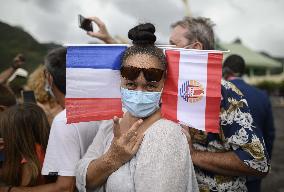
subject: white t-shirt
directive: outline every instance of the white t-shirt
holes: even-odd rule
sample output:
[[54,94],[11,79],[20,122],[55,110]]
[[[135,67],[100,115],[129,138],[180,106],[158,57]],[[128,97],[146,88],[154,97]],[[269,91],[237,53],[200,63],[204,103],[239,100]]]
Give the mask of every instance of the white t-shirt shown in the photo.
[[85,122],[69,124],[66,124],[66,110],[62,110],[54,119],[51,127],[48,144],[46,152],[43,166],[42,171],[42,175],[47,175],[70,176],[75,176],[76,164],[83,156],[96,135],[98,130],[101,125],[106,126],[106,124],[111,124],[114,122],[111,120],[103,121]]

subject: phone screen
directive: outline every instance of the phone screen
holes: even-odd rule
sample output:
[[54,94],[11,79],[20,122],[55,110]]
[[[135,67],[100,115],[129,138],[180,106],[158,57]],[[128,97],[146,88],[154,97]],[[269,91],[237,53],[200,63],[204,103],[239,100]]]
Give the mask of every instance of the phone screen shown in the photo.
[[36,103],[35,94],[34,96],[34,91],[22,91],[22,96],[24,103],[31,102],[32,103]]
[[92,21],[86,18],[81,15],[78,15],[79,23],[79,27],[85,30],[86,31],[93,31]]

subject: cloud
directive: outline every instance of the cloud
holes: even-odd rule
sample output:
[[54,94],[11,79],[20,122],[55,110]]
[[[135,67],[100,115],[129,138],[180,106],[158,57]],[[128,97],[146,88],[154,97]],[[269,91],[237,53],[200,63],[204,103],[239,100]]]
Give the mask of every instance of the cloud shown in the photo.
[[[90,16],[95,15],[101,17],[108,27],[110,32],[113,34],[127,37],[128,30],[139,22],[146,22],[150,21],[156,25],[159,42],[166,43],[170,32],[170,24],[182,18],[185,13],[185,9],[181,0],[81,0],[14,0],[10,0],[1,4],[0,11],[0,16],[1,20],[13,25],[20,25],[37,39],[43,42],[52,41],[63,43],[84,43],[94,40],[85,34],[85,32],[78,28],[77,16],[79,13],[86,16]],[[284,1],[278,0],[252,0],[248,1],[242,0],[221,0],[215,1],[205,0],[201,1],[195,0],[190,0],[190,9],[194,16],[203,16],[211,18],[216,24],[215,30],[218,37],[223,41],[230,42],[237,38],[241,38],[244,44],[253,49],[258,50],[264,50],[274,55],[283,56],[284,44],[284,25],[282,25]]]

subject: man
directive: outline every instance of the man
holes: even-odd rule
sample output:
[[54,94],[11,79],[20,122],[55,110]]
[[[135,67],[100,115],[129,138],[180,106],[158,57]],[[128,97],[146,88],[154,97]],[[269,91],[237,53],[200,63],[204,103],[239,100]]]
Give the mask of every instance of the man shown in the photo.
[[[224,61],[223,68],[223,75],[225,79],[233,83],[237,88],[241,90],[245,97],[247,101],[251,111],[253,119],[255,122],[257,128],[261,130],[264,140],[268,154],[271,160],[274,137],[275,139],[275,128],[274,128],[272,112],[270,103],[269,98],[264,92],[248,84],[241,78],[244,74],[245,70],[245,61],[241,56],[237,55],[231,55]],[[247,184],[248,191],[255,192],[261,192],[261,178],[253,177],[249,177]]]
[[[75,189],[75,177],[76,163],[80,160],[87,150],[88,147],[92,142],[98,130],[98,128],[101,124],[110,123],[114,123],[111,121],[85,122],[73,124],[66,124],[66,110],[62,110],[54,119],[51,127],[47,149],[42,170],[42,175],[57,176],[56,182],[50,184],[33,187],[10,187],[9,191],[12,192],[22,191],[33,192],[73,192]],[[65,108],[66,78],[66,48],[57,48],[49,53],[45,59],[46,74],[45,72],[47,83],[46,88],[52,96],[54,96],[60,105]]]
[[[220,119],[220,134],[207,133],[190,128],[190,135],[185,132],[188,138],[192,161],[195,166],[196,174],[200,189],[200,191],[248,191],[245,185],[246,181],[246,176],[252,175],[263,176],[267,174],[269,167],[268,160],[268,156],[264,146],[264,142],[260,132],[256,129],[248,107],[247,102],[243,97],[242,92],[232,84],[226,81],[222,81],[222,95]],[[170,36],[170,43],[179,48],[211,50],[215,47],[213,26],[209,18],[196,18],[186,17],[172,25],[173,29]],[[87,32],[90,36],[101,39],[107,43],[111,39],[113,44],[115,42],[109,34],[104,23],[94,16],[92,19],[100,29],[97,33]]]
[[[268,157],[260,131],[256,129],[248,107],[247,102],[244,98],[242,92],[229,82],[222,81],[222,94],[220,120],[220,134],[207,133],[200,131],[190,129],[191,140],[188,144],[194,144],[191,148],[192,159],[195,166],[198,180],[201,191],[247,191],[246,184],[246,176],[254,175],[261,176],[266,175],[268,171]],[[172,25],[173,29],[170,38],[170,43],[180,48],[185,48],[210,50],[215,48],[213,26],[209,18],[196,18],[186,17]]]

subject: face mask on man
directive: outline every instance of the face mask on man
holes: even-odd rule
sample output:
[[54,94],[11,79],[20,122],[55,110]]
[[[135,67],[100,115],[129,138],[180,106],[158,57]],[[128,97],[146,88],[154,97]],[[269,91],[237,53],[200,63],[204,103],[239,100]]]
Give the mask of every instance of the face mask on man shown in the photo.
[[46,79],[44,88],[47,93],[52,97],[55,98],[55,96],[52,90],[51,85],[50,86],[48,82]]
[[122,103],[124,108],[132,115],[139,118],[144,118],[149,116],[155,112],[159,109],[159,107],[161,96],[161,92],[147,92],[130,90],[123,88],[121,88]]

